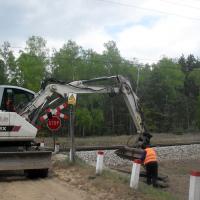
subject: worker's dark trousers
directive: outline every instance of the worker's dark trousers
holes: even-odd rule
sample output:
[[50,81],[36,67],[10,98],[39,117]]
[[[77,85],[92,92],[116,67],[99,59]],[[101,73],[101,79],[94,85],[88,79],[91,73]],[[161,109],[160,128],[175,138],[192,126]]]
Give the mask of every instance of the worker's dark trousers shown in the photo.
[[157,187],[157,183],[158,171],[158,163],[156,162],[150,162],[145,165],[146,169],[147,180],[147,184],[153,184],[154,187]]

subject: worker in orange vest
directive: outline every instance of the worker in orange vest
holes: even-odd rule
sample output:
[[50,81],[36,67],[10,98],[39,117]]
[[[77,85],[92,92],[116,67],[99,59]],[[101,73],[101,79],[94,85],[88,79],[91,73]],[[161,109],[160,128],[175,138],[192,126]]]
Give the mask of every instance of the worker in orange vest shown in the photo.
[[143,154],[141,159],[143,162],[146,169],[147,183],[148,185],[153,184],[153,187],[157,187],[158,185],[157,186],[158,170],[158,165],[156,151],[154,149],[147,145],[145,145],[144,147],[143,145],[144,153],[145,154]]

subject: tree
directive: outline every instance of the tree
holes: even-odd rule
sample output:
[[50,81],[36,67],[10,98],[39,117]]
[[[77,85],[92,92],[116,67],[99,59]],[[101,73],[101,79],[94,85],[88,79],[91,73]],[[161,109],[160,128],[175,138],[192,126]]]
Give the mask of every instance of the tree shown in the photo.
[[25,50],[27,53],[28,54],[34,57],[34,56],[41,57],[46,57],[47,55],[48,50],[46,46],[47,41],[42,38],[43,37],[38,36],[32,36],[26,41],[26,45]]
[[74,42],[70,40],[65,44],[64,44],[62,48],[58,51],[55,51],[52,60],[52,76],[62,80],[68,81],[77,80],[78,78],[79,71],[78,70],[81,60],[81,58],[82,48],[79,46]]
[[195,118],[194,120],[196,123],[199,129],[200,129],[200,66],[199,64],[199,68],[194,69],[190,74],[189,76],[189,80],[193,83],[193,87],[197,88],[196,89],[195,96],[194,94],[195,100],[193,98],[193,104],[194,118]]
[[19,58],[17,60],[17,65],[18,65],[22,75],[22,83],[23,87],[24,87],[37,91],[39,90],[42,79],[44,79],[46,75],[46,68],[48,64],[48,60],[46,56],[48,52],[48,50],[46,47],[46,42],[43,38],[35,36],[32,36],[27,40],[26,45],[25,52],[21,51]]
[[197,59],[192,55],[189,55],[186,59],[183,54],[179,59],[178,61],[182,68],[182,72],[183,71],[185,75],[184,86],[184,91],[186,104],[185,105],[186,109],[187,123],[187,129],[191,128],[189,127],[194,127],[194,123],[196,120],[195,118],[196,108],[195,104],[196,105],[199,94],[199,88],[196,83],[198,78],[194,78],[197,77],[198,73],[198,72],[195,70],[200,68],[200,61]]
[[1,61],[0,59],[0,72],[1,70],[0,77],[0,84],[5,84],[7,82],[5,72],[5,64],[2,59]]
[[[9,42],[5,42],[0,50],[0,84],[12,84],[22,86],[36,91],[40,88],[40,84],[43,79],[49,77],[54,77],[68,82],[83,79],[91,79],[97,77],[105,76],[122,75],[128,78],[133,88],[140,100],[140,102],[149,130],[158,132],[184,130],[200,128],[200,60],[193,55],[186,56],[182,55],[177,61],[169,58],[163,58],[158,63],[144,65],[135,59],[131,61],[122,57],[115,41],[109,41],[104,44],[104,50],[102,54],[98,53],[91,49],[85,49],[77,44],[73,41],[69,40],[58,50],[54,50],[52,58],[48,56],[49,51],[46,46],[46,41],[41,37],[37,36],[33,36],[27,39],[25,49],[19,52],[18,58],[14,53]],[[77,122],[76,127],[78,134],[82,135],[103,134],[120,134],[133,132],[133,123],[123,99],[121,95],[111,98],[107,95],[93,94],[95,95],[79,95],[77,114]],[[91,84],[115,86],[115,79]]]
[[91,129],[92,123],[92,118],[91,114],[87,108],[80,108],[76,110],[76,125],[79,126],[80,130],[81,129],[82,136],[85,136],[87,132],[87,135],[89,135]]
[[120,53],[117,47],[115,42],[114,41],[110,41],[104,44],[105,50],[103,52],[104,66],[106,68],[108,76],[109,75],[113,75],[120,74],[121,71],[120,66],[120,65],[122,61],[122,57],[121,59]]
[[79,78],[82,79],[89,79],[97,77],[105,76],[107,75],[107,71],[104,67],[104,61],[102,55],[99,54],[90,49],[88,50],[82,50],[81,63],[82,64],[79,64],[77,69]]
[[196,112],[196,123],[199,130],[200,128],[200,96],[198,96],[197,104],[196,109],[197,107]]
[[[147,123],[149,123],[153,120],[157,128],[153,131],[168,131],[173,129],[173,127],[177,125],[176,121],[179,121],[178,117],[176,112],[178,107],[182,105],[179,99],[180,94],[183,89],[184,85],[184,76],[179,65],[173,62],[173,60],[166,58],[164,58],[157,63],[153,65],[153,69],[149,78],[148,83],[148,92],[144,94],[145,104],[146,114]],[[150,121],[147,120],[150,119]]]
[[18,67],[17,66],[15,57],[13,51],[11,49],[10,43],[8,42],[4,42],[2,46],[2,49],[0,49],[0,55],[2,58],[1,66],[3,74],[1,75],[4,76],[4,82],[11,83],[11,84],[20,85],[20,71]]
[[94,109],[91,111],[92,119],[92,126],[93,132],[95,135],[98,134],[102,134],[102,126],[104,121],[104,117],[103,112],[101,109]]

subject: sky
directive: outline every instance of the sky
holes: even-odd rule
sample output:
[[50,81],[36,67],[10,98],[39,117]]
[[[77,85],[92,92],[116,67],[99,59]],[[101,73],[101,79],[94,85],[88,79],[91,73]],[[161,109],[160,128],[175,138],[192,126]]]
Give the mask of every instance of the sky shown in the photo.
[[149,63],[156,62],[164,56],[172,58],[176,58],[184,54],[185,56],[192,54],[198,57],[200,56],[200,0],[58,0],[54,1],[50,0],[0,0],[0,46],[5,41],[9,41],[14,51],[18,51],[24,48],[26,40],[31,36],[40,36],[47,40],[47,47],[52,48],[60,49],[68,40],[72,40],[85,49],[92,49],[99,53],[103,52],[105,43],[111,40],[115,41],[120,52],[123,57],[131,60],[135,58],[140,62],[145,63]]

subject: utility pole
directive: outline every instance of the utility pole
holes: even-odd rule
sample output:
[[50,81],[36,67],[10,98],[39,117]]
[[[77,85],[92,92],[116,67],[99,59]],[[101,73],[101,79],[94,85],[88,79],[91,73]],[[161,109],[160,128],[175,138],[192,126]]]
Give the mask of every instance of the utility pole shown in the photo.
[[70,135],[71,141],[70,156],[70,162],[72,162],[72,164],[75,160],[75,150],[74,135],[74,106],[72,105],[70,105]]
[[75,110],[74,108],[76,104],[77,95],[74,93],[69,93],[68,96],[68,103],[70,106],[70,135],[71,141],[70,156],[70,162],[72,162],[72,164],[75,160],[75,144],[74,139],[75,141],[74,136],[74,124],[75,114]]
[[139,79],[140,73],[139,64],[137,67],[137,76],[136,89],[136,95],[137,95],[139,84]]

